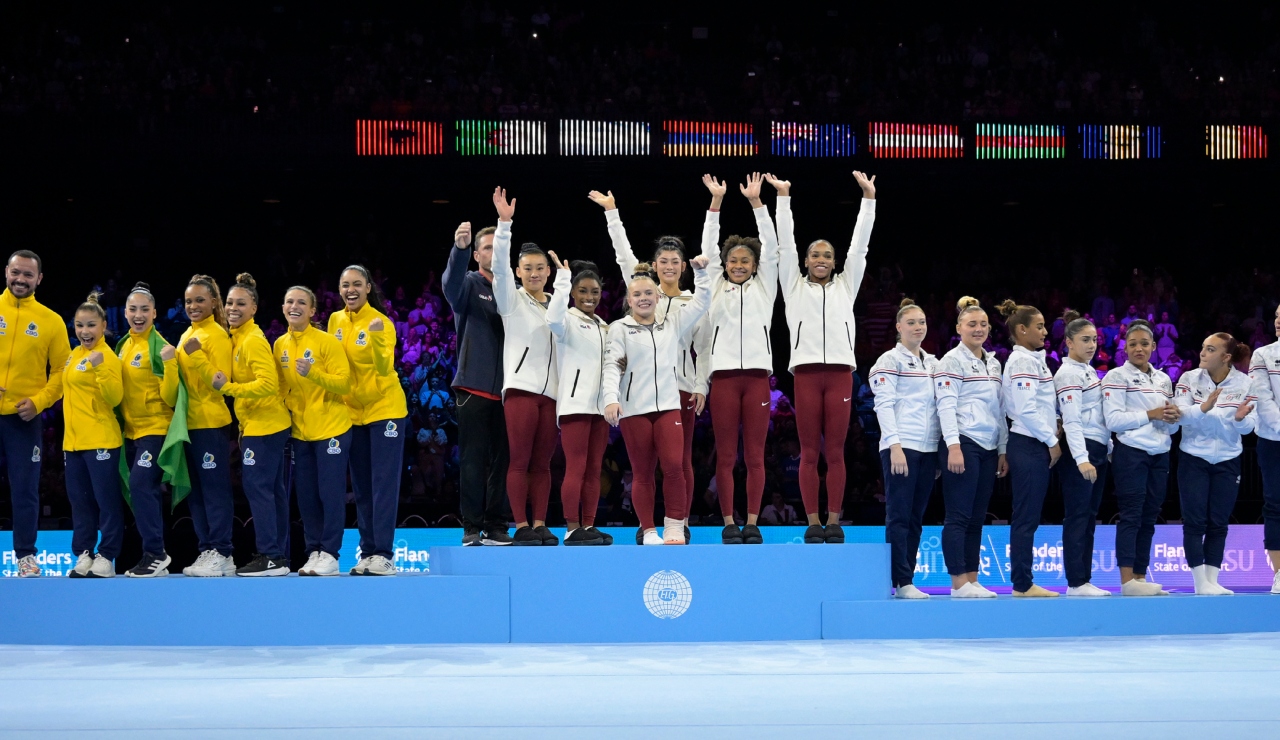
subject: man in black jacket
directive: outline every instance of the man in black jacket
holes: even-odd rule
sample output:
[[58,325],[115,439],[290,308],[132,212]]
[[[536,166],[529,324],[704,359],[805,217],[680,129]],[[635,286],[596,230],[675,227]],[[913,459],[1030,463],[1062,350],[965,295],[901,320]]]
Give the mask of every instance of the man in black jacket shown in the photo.
[[459,434],[460,476],[459,491],[461,515],[464,527],[463,545],[510,545],[505,481],[509,458],[505,419],[502,402],[504,328],[493,299],[492,270],[494,227],[486,227],[476,235],[474,257],[479,269],[468,272],[472,238],[470,221],[458,226],[443,279],[444,294],[453,311],[458,342],[458,367],[452,385],[455,390]]

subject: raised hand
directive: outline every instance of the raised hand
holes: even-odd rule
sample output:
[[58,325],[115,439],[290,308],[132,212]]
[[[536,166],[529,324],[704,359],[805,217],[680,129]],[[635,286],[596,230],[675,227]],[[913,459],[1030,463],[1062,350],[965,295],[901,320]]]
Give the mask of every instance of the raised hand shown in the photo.
[[709,263],[709,258],[704,255],[698,255],[690,260],[689,263],[692,268],[699,270],[705,270]]
[[591,201],[603,207],[607,211],[616,209],[616,203],[615,198],[611,191],[607,191],[607,194],[601,194],[599,191],[593,190],[589,192],[588,197]]
[[166,344],[160,349],[160,356],[163,362],[167,362],[174,359],[176,356],[176,350],[172,345]]
[[1242,404],[1238,407],[1234,417],[1237,422],[1243,421],[1253,409],[1255,406],[1251,403],[1247,402]]
[[380,332],[384,330],[384,321],[380,318],[375,318],[370,321],[368,328],[370,332]]
[[761,206],[760,193],[763,178],[759,171],[749,174],[745,185],[739,184],[740,191],[749,201],[753,208],[757,208]]
[[96,351],[89,354],[87,359],[92,366],[96,368],[101,365],[104,360],[103,352],[99,351]]
[[767,182],[775,188],[779,196],[789,196],[790,182],[785,180],[781,180],[771,173],[765,173],[764,177]]
[[511,223],[517,200],[513,198],[508,201],[505,189],[497,186],[493,194],[493,202],[499,216],[499,221]]
[[557,270],[569,270],[570,268],[568,263],[560,260],[554,251],[548,250],[548,254]]
[[1221,388],[1215,388],[1200,406],[1202,412],[1207,413],[1214,407],[1221,392]]
[[465,249],[469,247],[472,239],[472,228],[470,222],[462,222],[455,231],[454,242],[455,247],[459,249]]
[[225,386],[228,381],[227,376],[221,371],[217,371],[213,377],[211,384],[214,389],[220,391]]
[[875,176],[868,177],[863,173],[859,171],[854,171],[853,174],[858,184],[863,192],[863,197],[867,199],[875,199],[876,190],[875,187]]
[[197,336],[191,336],[183,345],[183,349],[189,356],[202,350],[201,342]]

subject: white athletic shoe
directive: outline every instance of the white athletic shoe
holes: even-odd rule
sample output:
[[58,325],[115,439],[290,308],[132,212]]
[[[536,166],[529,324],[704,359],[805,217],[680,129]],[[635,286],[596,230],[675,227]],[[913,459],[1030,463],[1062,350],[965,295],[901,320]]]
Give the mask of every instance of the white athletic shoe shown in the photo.
[[217,553],[213,550],[207,550],[201,552],[198,556],[196,561],[190,565],[183,568],[182,572],[184,576],[193,576],[196,570],[204,570],[209,562],[210,556]]
[[299,568],[298,573],[300,576],[305,575],[310,575],[309,571],[315,563],[316,560],[319,554],[319,551],[314,551],[309,553],[307,561]]
[[1273,585],[1270,593],[1273,594],[1280,595],[1280,571],[1277,571],[1273,578]]
[[339,567],[337,559],[327,553],[318,550],[303,568],[299,570],[299,576],[335,576],[339,574]]
[[84,578],[89,576],[94,560],[92,555],[87,551],[82,553],[78,556],[76,564],[68,573],[68,577],[75,578]]
[[43,572],[34,555],[28,555],[18,559],[18,578],[40,578]]
[[116,575],[113,562],[100,554],[95,554],[93,561],[88,577],[93,578],[111,578]]
[[1111,593],[1096,586],[1091,583],[1086,583],[1077,587],[1069,587],[1066,592],[1066,596],[1071,597],[1109,597]]
[[1150,580],[1147,576],[1143,576],[1135,579],[1155,587],[1156,589],[1163,590],[1163,585]]
[[398,570],[393,563],[383,556],[379,555],[374,555],[369,558],[363,574],[367,576],[397,576]]
[[996,598],[998,594],[988,589],[982,584],[978,582],[974,582],[973,585],[978,589],[986,594],[988,598]]
[[894,597],[898,599],[918,600],[929,599],[929,595],[921,591],[912,584],[906,584],[895,589]]
[[665,543],[664,537],[655,530],[648,530],[644,533],[642,545],[664,545]]
[[979,599],[996,598],[996,594],[981,588],[977,583],[967,582],[958,589],[952,589],[951,594],[953,598]]
[[354,567],[350,570],[349,574],[354,576],[361,575],[366,575],[366,570],[368,567],[371,556],[362,557]]
[[224,556],[215,550],[204,551],[194,564],[183,570],[184,574],[190,577],[227,577],[235,575],[235,565],[231,557]]
[[1134,579],[1121,585],[1121,592],[1122,596],[1150,596],[1167,595],[1158,585]]
[[1206,578],[1212,595],[1234,595],[1234,591],[1226,588],[1218,583],[1218,579],[1221,568],[1219,567],[1205,565],[1205,572]]

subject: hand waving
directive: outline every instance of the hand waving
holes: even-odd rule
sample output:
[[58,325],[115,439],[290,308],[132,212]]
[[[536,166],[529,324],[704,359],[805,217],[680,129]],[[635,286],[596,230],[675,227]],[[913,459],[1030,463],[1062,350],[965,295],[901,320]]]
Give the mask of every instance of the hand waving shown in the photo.
[[570,268],[568,262],[560,260],[554,251],[548,250],[548,254],[557,270],[569,270]]
[[854,171],[853,174],[858,184],[863,192],[863,197],[867,199],[875,199],[876,190],[875,187],[875,176],[868,177],[863,173],[859,171]]
[[493,194],[493,201],[499,217],[499,221],[511,223],[517,200],[513,198],[508,201],[505,189],[500,187],[496,187]]
[[589,192],[588,197],[591,201],[603,207],[607,211],[616,209],[616,203],[615,198],[611,191],[607,191],[607,195],[595,190]]
[[764,177],[767,182],[775,188],[779,196],[789,196],[790,182],[785,180],[781,180],[771,173],[765,173]]
[[760,198],[760,194],[763,178],[759,171],[749,174],[745,185],[739,184],[740,191],[749,201],[754,209],[761,206]]

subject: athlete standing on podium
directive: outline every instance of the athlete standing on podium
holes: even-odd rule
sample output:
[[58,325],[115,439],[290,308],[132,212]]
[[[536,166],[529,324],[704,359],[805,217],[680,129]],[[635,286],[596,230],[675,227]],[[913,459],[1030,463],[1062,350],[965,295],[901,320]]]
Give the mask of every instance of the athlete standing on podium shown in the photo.
[[[1257,400],[1257,457],[1262,476],[1264,501],[1264,544],[1274,573],[1271,594],[1280,594],[1280,401],[1280,340],[1257,349],[1254,353],[1250,365],[1251,391]],[[1280,308],[1276,308],[1273,321],[1273,332],[1280,338]]]
[[36,559],[36,543],[40,508],[39,489],[42,431],[40,414],[63,396],[63,368],[71,351],[65,324],[59,315],[36,301],[35,290],[43,279],[41,258],[33,252],[19,249],[10,256],[5,271],[6,289],[0,297],[0,449],[5,457],[12,502],[13,542],[19,577],[40,577],[42,570]]

